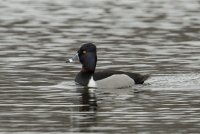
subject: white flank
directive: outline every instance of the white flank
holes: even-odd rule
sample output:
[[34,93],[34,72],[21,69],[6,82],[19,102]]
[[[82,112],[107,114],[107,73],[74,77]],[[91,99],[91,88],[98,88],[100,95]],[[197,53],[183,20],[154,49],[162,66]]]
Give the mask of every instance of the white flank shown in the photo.
[[96,85],[97,84],[99,88],[122,88],[134,86],[135,84],[134,80],[127,75],[123,74],[116,74],[114,75],[113,75],[104,79],[96,81]]
[[97,87],[96,83],[93,78],[92,76],[90,80],[89,79],[88,87]]

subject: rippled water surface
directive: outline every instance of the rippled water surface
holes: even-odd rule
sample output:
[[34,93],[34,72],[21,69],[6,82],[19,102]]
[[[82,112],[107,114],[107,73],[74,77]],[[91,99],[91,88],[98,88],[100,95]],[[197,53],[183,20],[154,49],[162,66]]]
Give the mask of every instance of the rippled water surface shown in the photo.
[[[200,60],[200,2],[196,0],[100,0],[93,1],[91,0],[56,0],[52,1],[46,0],[5,0],[7,1],[0,0],[0,58],[0,132],[19,132],[40,133],[44,132],[51,133],[97,133],[101,134],[108,133],[137,133],[146,134],[175,133],[179,134],[184,133],[200,133]],[[65,60],[74,54],[81,44],[86,42],[93,42],[97,45],[98,51],[98,61],[97,70],[110,69],[151,74],[151,78],[143,85],[139,85],[126,89],[84,89],[83,87],[75,85],[74,78],[81,66],[78,64],[66,64]]]

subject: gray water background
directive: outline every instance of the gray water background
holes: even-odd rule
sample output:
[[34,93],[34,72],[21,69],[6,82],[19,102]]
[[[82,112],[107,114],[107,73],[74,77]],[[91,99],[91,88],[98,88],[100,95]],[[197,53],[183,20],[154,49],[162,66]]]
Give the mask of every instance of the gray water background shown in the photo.
[[[0,132],[39,133],[45,132],[50,133],[96,133],[100,134],[123,133],[137,133],[146,134],[175,133],[177,134],[200,133],[200,44],[200,2],[196,0],[85,0],[33,0],[0,0],[0,37]],[[143,85],[138,85],[134,87],[125,89],[100,89],[94,90],[75,85],[74,78],[77,73],[80,69],[80,64],[66,64],[65,60],[73,55],[81,45],[87,42],[94,42],[98,49],[98,61],[97,70],[110,69],[152,74],[151,78]]]

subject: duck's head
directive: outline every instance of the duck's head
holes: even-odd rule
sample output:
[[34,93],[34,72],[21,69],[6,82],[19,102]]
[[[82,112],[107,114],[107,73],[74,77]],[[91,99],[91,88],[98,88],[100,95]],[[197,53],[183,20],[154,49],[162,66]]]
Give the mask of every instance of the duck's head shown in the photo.
[[77,54],[72,58],[66,61],[69,62],[73,62],[79,60],[79,61],[82,65],[82,70],[80,71],[85,72],[94,72],[96,67],[97,57],[96,50],[96,46],[94,44],[90,43],[85,43],[87,44],[83,44],[77,52]]

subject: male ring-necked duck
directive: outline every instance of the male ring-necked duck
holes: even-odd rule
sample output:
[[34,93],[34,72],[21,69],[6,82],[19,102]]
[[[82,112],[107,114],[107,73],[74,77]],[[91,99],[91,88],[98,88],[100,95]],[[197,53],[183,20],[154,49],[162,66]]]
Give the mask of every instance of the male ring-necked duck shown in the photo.
[[136,73],[127,72],[119,71],[112,71],[110,70],[98,72],[95,71],[97,60],[96,46],[95,45],[91,43],[86,43],[88,44],[83,44],[77,52],[77,53],[73,58],[66,61],[67,62],[72,62],[78,60],[79,60],[82,65],[82,69],[81,70],[77,75],[75,79],[75,82],[81,85],[89,87],[109,88],[121,88],[130,87],[136,84],[143,84],[145,80],[147,80],[149,76],[150,75],[143,75]]

